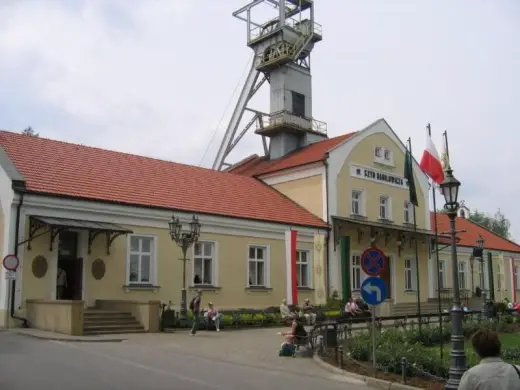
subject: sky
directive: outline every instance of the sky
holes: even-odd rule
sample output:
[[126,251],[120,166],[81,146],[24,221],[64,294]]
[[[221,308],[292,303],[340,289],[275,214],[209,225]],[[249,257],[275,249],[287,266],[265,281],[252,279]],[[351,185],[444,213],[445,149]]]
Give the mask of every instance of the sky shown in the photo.
[[[253,51],[246,46],[246,23],[232,17],[232,12],[247,4],[245,0],[0,0],[0,128],[18,132],[31,125],[41,136],[208,167],[212,164],[241,87]],[[520,217],[517,149],[520,142],[520,129],[514,110],[520,108],[520,3],[516,0],[487,1],[483,0],[326,0],[316,1],[315,20],[323,26],[323,41],[315,45],[312,55],[313,93],[313,117],[327,122],[329,137],[361,129],[380,118],[385,118],[403,141],[411,137],[414,156],[419,159],[425,144],[425,125],[431,122],[433,139],[441,153],[443,130],[448,132],[451,163],[456,177],[462,182],[460,198],[472,209],[493,213],[499,208],[511,220],[513,237],[520,241]],[[260,138],[252,133],[245,136],[229,158],[235,161],[262,150]],[[264,87],[251,102],[257,109],[268,111],[268,88]],[[269,8],[257,15],[264,22]]]

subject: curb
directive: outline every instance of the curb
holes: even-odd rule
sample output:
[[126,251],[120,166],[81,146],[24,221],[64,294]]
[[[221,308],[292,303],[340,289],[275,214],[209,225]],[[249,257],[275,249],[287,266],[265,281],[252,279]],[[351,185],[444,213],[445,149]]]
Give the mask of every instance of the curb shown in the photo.
[[92,343],[115,342],[120,342],[128,340],[124,338],[115,338],[93,339],[88,339],[77,337],[64,338],[57,336],[50,336],[33,334],[29,333],[21,332],[14,330],[10,330],[9,332],[23,336],[43,340],[55,341],[66,342],[79,342]]
[[327,363],[320,358],[314,354],[313,359],[316,364],[328,371],[357,380],[371,387],[388,390],[392,389],[397,390],[424,390],[418,388],[395,382],[392,382],[376,378],[370,377],[365,376],[354,373],[349,372],[333,366]]

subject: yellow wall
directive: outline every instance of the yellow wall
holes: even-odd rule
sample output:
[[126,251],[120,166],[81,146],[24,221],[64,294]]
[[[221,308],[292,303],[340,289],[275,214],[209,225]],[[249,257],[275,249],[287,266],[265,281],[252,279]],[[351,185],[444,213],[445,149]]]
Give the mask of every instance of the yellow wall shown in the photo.
[[322,179],[321,175],[312,176],[273,185],[271,186],[311,212],[321,218],[323,218],[323,194]]
[[[219,308],[264,308],[270,306],[278,306],[286,296],[286,277],[285,240],[278,240],[226,235],[202,234],[199,241],[216,241],[218,250],[218,279],[220,288],[203,290],[204,305],[211,301]],[[93,306],[96,299],[107,299],[116,300],[121,299],[146,301],[151,300],[160,300],[166,303],[171,300],[174,305],[179,305],[182,285],[182,271],[181,250],[171,240],[167,229],[157,229],[126,226],[136,234],[155,235],[157,242],[157,284],[161,288],[155,291],[126,289],[127,249],[127,237],[117,237],[111,248],[110,257],[106,253],[106,237],[98,236],[94,241],[91,254],[86,256],[85,279],[88,305]],[[30,298],[39,299],[51,299],[55,286],[52,262],[56,260],[56,253],[49,253],[49,233],[32,240],[30,251],[24,245],[23,290],[23,301]],[[270,250],[270,288],[265,290],[254,290],[246,288],[248,245],[268,246]],[[38,254],[47,257],[49,265],[47,273],[43,278],[37,279],[33,274],[31,265],[33,260]],[[104,277],[100,280],[93,278],[91,270],[92,264],[95,259],[101,259],[105,262],[106,270]],[[193,279],[191,260],[187,265],[187,287]],[[300,292],[300,299],[308,298],[314,301],[313,290]],[[297,248],[313,250],[313,244],[300,242]],[[54,251],[57,251],[58,237],[54,245]],[[194,294],[189,288],[188,299]],[[191,257],[192,253],[190,248],[187,258]]]
[[[376,247],[383,251],[385,255],[391,258],[390,262],[391,276],[391,300],[395,303],[413,303],[417,301],[417,295],[416,291],[405,291],[405,259],[409,258],[411,259],[415,258],[415,245],[413,242],[410,248],[409,242],[406,242],[400,253],[394,239],[389,239],[387,244],[382,236],[376,242]],[[428,275],[428,256],[427,247],[424,242],[419,242],[419,272],[420,274],[419,285],[422,303],[428,299],[428,287],[430,282]],[[359,242],[357,230],[351,229],[343,229],[341,235],[350,236],[351,249],[349,262],[351,266],[350,274],[352,278],[352,256],[359,255],[371,245],[367,234],[364,234]],[[361,282],[367,276],[361,270]],[[352,295],[357,296],[361,295],[359,291],[354,291]]]
[[[371,221],[377,221],[379,216],[379,199],[382,194],[391,197],[392,219],[395,224],[402,225],[404,221],[404,202],[409,200],[408,190],[377,182],[362,179],[351,176],[351,164],[366,166],[402,177],[404,173],[404,165],[405,155],[393,140],[384,133],[376,133],[361,140],[348,156],[338,176],[337,184],[338,214],[348,218],[351,214],[352,189],[359,189],[364,191],[364,199],[366,206],[367,219]],[[419,185],[417,176],[414,177],[419,205],[416,209],[417,224],[418,228],[430,229],[425,220],[426,210],[430,206],[424,203],[424,195]],[[391,168],[374,162],[374,150],[376,146],[387,148],[393,151],[395,168]]]

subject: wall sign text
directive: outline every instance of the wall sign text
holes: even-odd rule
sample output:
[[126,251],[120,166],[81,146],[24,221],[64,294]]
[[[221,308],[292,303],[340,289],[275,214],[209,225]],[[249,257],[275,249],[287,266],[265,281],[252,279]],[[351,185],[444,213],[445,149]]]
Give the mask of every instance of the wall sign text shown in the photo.
[[393,186],[406,189],[408,188],[408,184],[406,179],[404,177],[387,172],[382,171],[372,168],[351,164],[351,176],[358,178],[372,181]]

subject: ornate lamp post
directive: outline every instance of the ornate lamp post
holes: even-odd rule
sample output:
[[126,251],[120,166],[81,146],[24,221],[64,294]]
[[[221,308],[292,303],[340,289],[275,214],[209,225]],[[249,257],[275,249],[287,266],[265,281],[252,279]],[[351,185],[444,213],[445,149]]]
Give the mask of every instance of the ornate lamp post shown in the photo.
[[179,260],[183,261],[183,276],[181,298],[181,317],[185,319],[187,312],[187,303],[186,280],[186,264],[187,260],[186,255],[187,251],[192,245],[198,241],[200,234],[201,225],[197,217],[193,216],[192,220],[189,224],[189,232],[182,232],[182,224],[177,216],[177,218],[172,215],[172,219],[169,223],[169,231],[171,238],[182,250],[182,258]]
[[453,283],[453,305],[451,311],[452,334],[451,338],[452,348],[450,355],[451,357],[451,363],[449,371],[449,378],[445,387],[448,390],[454,390],[458,389],[461,378],[466,369],[466,361],[464,344],[463,325],[463,319],[464,313],[461,306],[458,272],[458,263],[456,247],[456,231],[455,222],[459,205],[457,200],[459,189],[461,183],[453,176],[453,172],[450,166],[448,166],[446,172],[445,180],[440,186],[445,199],[445,208],[450,221],[452,275]]
[[484,248],[484,239],[480,234],[479,237],[476,241],[476,247],[473,252],[474,256],[479,259],[480,273],[481,296],[481,301],[482,303],[481,308],[482,316],[487,319],[488,313],[486,301],[487,301],[487,295],[485,287],[484,264],[483,252]]

